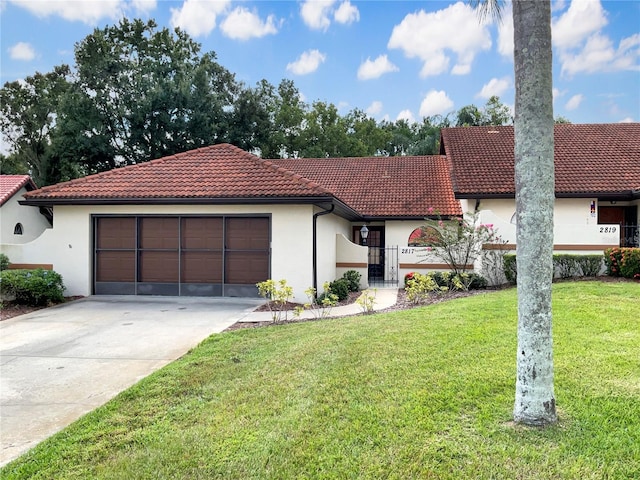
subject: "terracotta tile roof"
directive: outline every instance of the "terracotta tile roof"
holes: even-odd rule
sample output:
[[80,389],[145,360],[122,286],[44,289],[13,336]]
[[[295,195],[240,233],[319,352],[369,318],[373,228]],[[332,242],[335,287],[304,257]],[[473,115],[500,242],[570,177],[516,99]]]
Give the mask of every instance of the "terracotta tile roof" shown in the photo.
[[374,217],[425,217],[431,207],[445,215],[460,215],[460,208],[451,189],[445,156],[415,157],[382,157],[280,160],[263,160],[232,145],[218,144],[131,166],[121,168],[47,187],[25,195],[31,201],[57,203],[65,202],[100,201],[110,202],[185,199],[266,199],[335,197],[360,215]]
[[[555,126],[555,158],[556,196],[600,195],[633,195],[632,191],[640,189],[640,123],[619,123],[615,124],[560,124]],[[514,139],[513,126],[498,127],[463,127],[442,129],[442,148],[445,152],[451,166],[453,188],[458,198],[472,197],[476,195],[514,195]]]
[[370,217],[412,217],[423,218],[427,216],[432,208],[444,215],[461,215],[461,207],[454,197],[449,176],[447,160],[444,156],[408,156],[402,157],[327,158],[272,160],[276,164],[320,184],[363,216]]
[[272,164],[229,144],[217,144],[131,166],[124,167],[42,188],[25,196],[29,200],[46,200],[54,204],[63,201],[106,201],[172,199],[216,199],[304,197],[329,197],[330,193],[317,184]]
[[29,190],[35,190],[37,187],[29,175],[0,175],[0,206],[4,205],[4,204],[23,187],[25,187]]

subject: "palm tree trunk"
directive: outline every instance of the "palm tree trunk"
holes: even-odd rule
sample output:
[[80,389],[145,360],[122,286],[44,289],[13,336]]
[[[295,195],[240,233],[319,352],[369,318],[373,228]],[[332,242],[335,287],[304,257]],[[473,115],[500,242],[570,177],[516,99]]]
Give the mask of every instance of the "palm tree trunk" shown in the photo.
[[552,64],[550,0],[513,0],[515,84],[516,88],[514,129],[515,139],[515,179],[517,226],[518,324],[517,370],[514,421],[530,425],[544,425],[557,422],[554,393],[551,294],[553,264],[554,160],[554,127],[552,97]]

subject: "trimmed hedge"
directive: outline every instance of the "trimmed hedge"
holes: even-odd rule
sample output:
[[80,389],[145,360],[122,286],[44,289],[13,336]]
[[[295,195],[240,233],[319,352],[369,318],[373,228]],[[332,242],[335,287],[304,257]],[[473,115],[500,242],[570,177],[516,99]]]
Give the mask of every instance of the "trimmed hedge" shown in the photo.
[[42,306],[51,303],[59,303],[64,301],[64,287],[61,275],[54,271],[40,269],[32,270],[27,270],[18,269],[14,270],[4,270],[0,272],[0,290],[5,294],[14,296],[17,303],[32,306]]
[[[601,271],[603,263],[603,256],[598,254],[585,255],[569,254],[553,254],[554,278],[593,277],[597,276]],[[508,282],[513,284],[517,283],[517,263],[515,254],[505,254],[503,257],[503,266],[505,276]]]

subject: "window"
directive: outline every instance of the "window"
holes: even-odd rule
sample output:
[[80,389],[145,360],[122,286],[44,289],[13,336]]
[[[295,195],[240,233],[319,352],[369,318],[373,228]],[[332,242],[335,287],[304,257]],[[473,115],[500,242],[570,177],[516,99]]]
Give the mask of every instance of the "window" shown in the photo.
[[21,223],[17,223],[14,228],[14,235],[23,235],[23,227]]
[[436,228],[429,226],[416,228],[410,235],[408,241],[408,246],[417,247],[422,247],[431,246],[435,244],[438,244],[441,239],[441,235]]

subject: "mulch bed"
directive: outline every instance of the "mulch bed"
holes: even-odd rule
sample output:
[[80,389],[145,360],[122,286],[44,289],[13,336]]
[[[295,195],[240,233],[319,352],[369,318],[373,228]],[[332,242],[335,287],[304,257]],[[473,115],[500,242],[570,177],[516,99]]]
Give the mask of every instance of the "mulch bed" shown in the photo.
[[[54,305],[54,304],[42,306],[31,306],[23,305],[19,304],[14,301],[2,301],[2,307],[0,310],[0,321],[6,320],[17,316],[27,314]],[[74,296],[70,297],[65,297],[65,301],[62,303],[65,303],[79,299],[84,297],[80,296]]]

